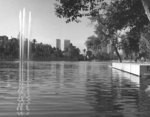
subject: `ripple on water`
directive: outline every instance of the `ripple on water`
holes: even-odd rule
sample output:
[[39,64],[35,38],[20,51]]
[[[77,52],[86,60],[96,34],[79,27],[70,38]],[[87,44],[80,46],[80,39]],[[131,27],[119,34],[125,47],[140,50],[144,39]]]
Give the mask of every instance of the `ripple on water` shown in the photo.
[[137,117],[141,116],[144,117],[148,117],[150,109],[150,99],[148,93],[145,92],[146,86],[150,84],[149,81],[139,81],[139,78],[116,70],[112,70],[109,66],[109,63],[91,62],[29,62],[25,62],[23,68],[21,68],[19,62],[5,62],[0,64],[0,116],[5,117],[15,117],[19,116],[38,117]]

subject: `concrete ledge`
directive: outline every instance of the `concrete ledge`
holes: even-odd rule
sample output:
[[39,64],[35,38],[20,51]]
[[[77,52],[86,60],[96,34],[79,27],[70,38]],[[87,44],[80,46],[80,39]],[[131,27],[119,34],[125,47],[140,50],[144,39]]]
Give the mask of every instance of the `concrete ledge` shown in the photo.
[[145,74],[150,74],[150,64],[145,64],[131,63],[114,63],[116,62],[112,63],[112,67],[114,68],[128,73],[139,76],[143,76]]

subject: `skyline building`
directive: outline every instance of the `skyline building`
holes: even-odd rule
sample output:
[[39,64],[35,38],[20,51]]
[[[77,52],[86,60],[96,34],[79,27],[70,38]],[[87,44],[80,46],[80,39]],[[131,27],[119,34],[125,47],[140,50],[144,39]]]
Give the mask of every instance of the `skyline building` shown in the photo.
[[56,39],[56,48],[61,50],[61,40],[60,39]]
[[64,42],[64,50],[65,50],[69,47],[70,43],[70,40],[65,39]]

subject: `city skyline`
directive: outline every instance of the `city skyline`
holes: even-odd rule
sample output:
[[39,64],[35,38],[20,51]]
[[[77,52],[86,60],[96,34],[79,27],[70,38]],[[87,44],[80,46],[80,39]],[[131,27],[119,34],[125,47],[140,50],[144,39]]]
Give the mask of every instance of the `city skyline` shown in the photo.
[[60,39],[56,39],[56,48],[61,50],[61,40]]
[[64,41],[64,50],[66,50],[69,46],[71,44],[70,40],[66,39]]
[[44,2],[40,0],[25,0],[27,1],[19,0],[0,0],[0,16],[1,20],[0,25],[1,25],[0,30],[0,35],[5,35],[9,37],[17,37],[17,36],[19,32],[19,11],[25,7],[27,12],[31,11],[32,13],[32,18],[31,37],[32,39],[36,39],[39,42],[50,44],[53,46],[57,45],[56,44],[55,39],[60,38],[62,39],[62,41],[66,39],[70,39],[73,44],[78,47],[82,50],[85,48],[85,42],[88,37],[92,35],[93,35],[93,31],[94,29],[92,25],[89,25],[90,23],[87,18],[83,18],[81,22],[82,23],[77,23],[73,22],[69,23],[66,24],[65,19],[61,19],[56,16],[54,10],[54,6],[55,0],[45,0]]
[[[56,48],[61,50],[64,51],[68,48],[70,44],[75,45],[69,40],[71,39],[64,39],[62,42],[62,39],[56,39],[56,47],[55,45]],[[82,49],[81,52],[82,54]],[[78,47],[77,46],[77,48],[78,48]]]

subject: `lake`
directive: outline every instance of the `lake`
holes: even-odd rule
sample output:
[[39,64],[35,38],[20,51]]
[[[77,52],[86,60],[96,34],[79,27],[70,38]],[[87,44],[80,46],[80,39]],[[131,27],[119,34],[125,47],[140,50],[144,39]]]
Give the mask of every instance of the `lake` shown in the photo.
[[149,117],[150,111],[150,90],[147,89],[150,84],[150,79],[146,78],[141,78],[110,68],[111,63],[99,62],[26,62],[22,63],[16,62],[0,62],[0,117],[15,117],[19,116],[24,117]]

